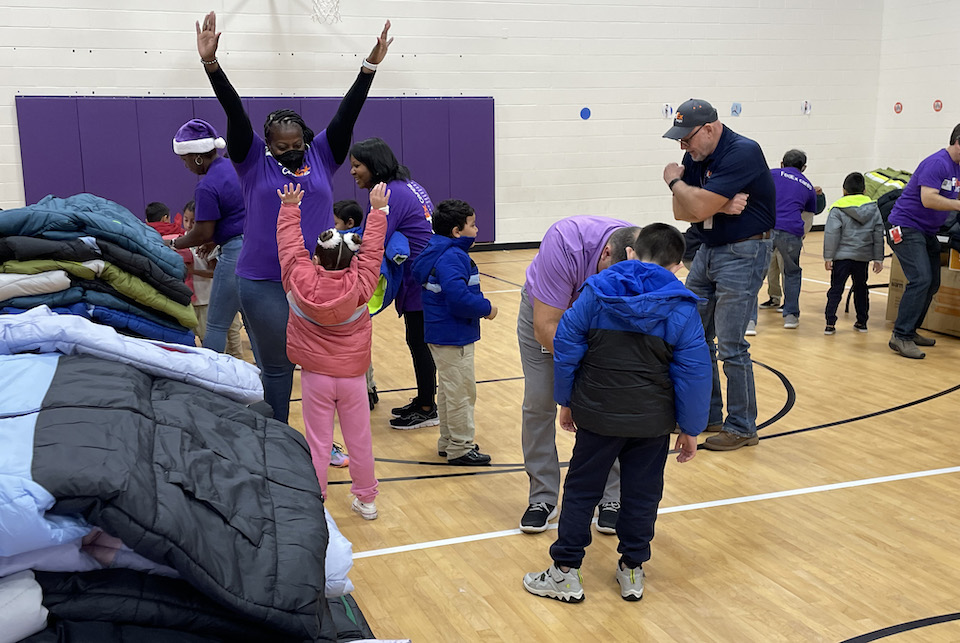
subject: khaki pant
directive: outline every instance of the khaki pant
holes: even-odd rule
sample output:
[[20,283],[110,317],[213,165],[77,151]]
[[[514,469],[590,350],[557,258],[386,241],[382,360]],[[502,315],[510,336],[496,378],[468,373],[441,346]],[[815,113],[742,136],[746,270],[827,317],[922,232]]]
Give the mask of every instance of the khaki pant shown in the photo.
[[458,458],[466,454],[474,448],[475,426],[474,421],[474,408],[476,400],[476,387],[474,363],[474,343],[464,346],[428,345],[436,365],[438,382],[437,401],[440,435],[438,442],[438,451],[447,453],[448,460]]
[[774,250],[771,254],[771,259],[767,272],[765,276],[767,280],[769,298],[778,302],[782,302],[783,294],[781,286],[781,277],[783,270],[783,263],[778,251]]
[[[234,319],[227,333],[226,353],[238,359],[243,359],[243,353],[241,336],[240,332],[242,327],[241,318],[239,313]],[[201,346],[202,344],[206,329],[209,305],[193,305],[198,321],[198,326],[193,330]]]
[[201,346],[205,334],[209,305],[202,305],[192,304],[199,324],[194,328],[194,333]]

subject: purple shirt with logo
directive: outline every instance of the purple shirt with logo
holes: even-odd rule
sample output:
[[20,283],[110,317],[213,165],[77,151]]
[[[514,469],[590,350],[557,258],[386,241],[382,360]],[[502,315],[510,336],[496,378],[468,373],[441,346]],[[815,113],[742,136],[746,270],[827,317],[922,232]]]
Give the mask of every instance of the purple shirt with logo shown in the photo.
[[435,207],[425,189],[414,181],[395,180],[387,184],[390,193],[387,220],[387,229],[385,237],[387,242],[396,231],[402,234],[407,238],[410,248],[410,256],[403,264],[403,281],[396,295],[395,304],[398,313],[422,310],[422,287],[412,276],[412,268],[413,262],[426,246],[432,235],[432,215]]
[[222,157],[218,157],[211,163],[206,174],[201,176],[195,189],[195,221],[215,221],[213,240],[218,244],[222,244],[243,232],[245,213],[243,196],[237,174],[229,161]]
[[335,161],[324,130],[317,134],[307,150],[302,167],[295,173],[283,167],[268,151],[263,139],[254,132],[252,145],[243,163],[235,164],[246,208],[243,245],[237,264],[236,275],[253,280],[281,281],[276,231],[280,204],[277,190],[287,183],[300,184],[304,192],[301,208],[301,228],[307,249],[312,255],[321,232],[334,226],[332,188],[332,177],[338,166]]
[[931,187],[939,190],[939,194],[949,199],[957,199],[960,192],[960,165],[954,162],[946,150],[942,149],[922,161],[910,179],[902,194],[896,201],[889,217],[890,224],[894,226],[904,226],[918,229],[928,235],[935,235],[947,219],[949,213],[924,207],[920,197],[921,187]]
[[771,169],[771,175],[773,179],[776,191],[776,222],[774,228],[799,237],[804,236],[804,224],[801,213],[805,211],[810,212],[816,212],[817,200],[815,189],[809,181],[798,169],[790,167]]
[[525,288],[527,293],[543,303],[555,308],[566,309],[572,305],[586,279],[597,273],[597,264],[608,239],[615,230],[633,225],[626,221],[598,216],[575,216],[560,220],[549,228],[540,244],[539,251],[527,269]]

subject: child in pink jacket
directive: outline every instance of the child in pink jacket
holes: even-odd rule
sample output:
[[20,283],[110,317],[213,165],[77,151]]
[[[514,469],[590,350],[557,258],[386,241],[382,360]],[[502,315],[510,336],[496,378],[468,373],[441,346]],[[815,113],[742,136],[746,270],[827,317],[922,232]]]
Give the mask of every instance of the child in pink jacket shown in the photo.
[[381,183],[370,194],[371,209],[362,243],[356,234],[342,235],[333,228],[320,234],[312,261],[302,236],[299,204],[304,195],[299,185],[288,184],[278,191],[281,201],[277,231],[282,283],[290,308],[287,330],[287,355],[293,363],[301,365],[302,405],[306,436],[322,492],[326,499],[327,475],[334,430],[334,412],[339,416],[344,441],[350,454],[349,469],[355,499],[351,508],[367,520],[377,519],[376,499],[378,484],[375,474],[365,373],[371,362],[372,324],[366,305],[377,284],[383,251],[389,190]]

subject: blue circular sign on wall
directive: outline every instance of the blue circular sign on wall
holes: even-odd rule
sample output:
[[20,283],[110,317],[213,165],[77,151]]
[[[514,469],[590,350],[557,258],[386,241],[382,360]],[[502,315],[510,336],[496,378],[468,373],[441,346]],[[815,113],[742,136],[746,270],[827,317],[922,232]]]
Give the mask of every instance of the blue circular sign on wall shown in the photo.
[[591,111],[589,108],[585,107],[581,110],[580,115],[583,120],[585,120],[589,119],[591,115]]

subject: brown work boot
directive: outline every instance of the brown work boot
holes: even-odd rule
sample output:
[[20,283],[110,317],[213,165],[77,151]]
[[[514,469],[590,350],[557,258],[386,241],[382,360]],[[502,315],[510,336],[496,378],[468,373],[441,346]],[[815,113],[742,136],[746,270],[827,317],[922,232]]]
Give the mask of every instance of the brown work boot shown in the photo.
[[729,451],[736,450],[745,446],[754,446],[759,443],[759,439],[757,435],[745,437],[726,431],[722,431],[717,434],[706,439],[703,443],[703,447],[708,450],[721,451]]
[[723,431],[723,422],[715,424],[708,424],[704,432],[713,433],[717,433]]
[[889,348],[905,357],[913,359],[922,359],[925,357],[925,353],[919,350],[914,342],[910,340],[904,340],[892,335],[888,343]]

